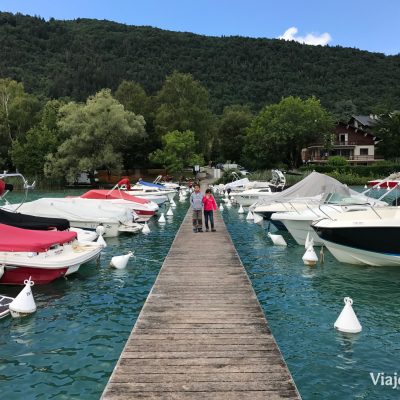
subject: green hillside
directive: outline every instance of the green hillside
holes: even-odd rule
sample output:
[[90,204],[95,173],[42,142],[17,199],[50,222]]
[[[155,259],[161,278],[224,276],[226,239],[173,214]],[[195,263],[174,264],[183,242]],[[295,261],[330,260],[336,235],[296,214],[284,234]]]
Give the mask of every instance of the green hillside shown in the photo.
[[400,74],[400,56],[391,56],[348,48],[312,46],[272,39],[258,39],[239,37],[210,37],[186,33],[171,32],[149,27],[129,26],[108,21],[78,19],[73,21],[45,20],[20,14],[0,13],[0,78],[8,77],[23,82],[26,90],[45,98],[67,97],[82,101],[88,96],[105,87],[115,90],[123,79],[136,81],[142,85],[149,95],[154,94],[161,88],[166,76],[175,70],[190,73],[209,90],[214,111],[220,113],[224,105],[237,104],[248,104],[257,112],[264,104],[277,102],[283,97],[290,95],[304,97],[316,95],[325,107],[332,109],[335,103],[342,100],[352,100],[360,113],[368,113],[377,106],[384,105],[392,109],[400,109],[400,88],[398,81]]

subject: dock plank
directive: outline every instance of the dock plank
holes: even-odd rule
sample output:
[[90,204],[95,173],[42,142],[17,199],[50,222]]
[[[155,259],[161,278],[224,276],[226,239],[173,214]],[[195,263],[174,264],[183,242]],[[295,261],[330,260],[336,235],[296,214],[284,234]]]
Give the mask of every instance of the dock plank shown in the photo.
[[117,364],[103,393],[102,400],[143,399],[192,400],[301,399],[298,391],[272,334],[252,286],[218,211],[215,216],[217,232],[192,233],[190,209],[189,210],[180,228],[154,285],[139,316]]

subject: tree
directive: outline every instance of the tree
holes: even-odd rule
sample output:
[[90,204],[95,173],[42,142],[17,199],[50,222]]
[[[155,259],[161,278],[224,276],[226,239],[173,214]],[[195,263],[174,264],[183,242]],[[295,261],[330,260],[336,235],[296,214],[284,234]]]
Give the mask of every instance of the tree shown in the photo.
[[333,127],[333,120],[330,114],[321,107],[319,100],[313,97],[305,100],[295,97],[283,98],[280,103],[267,106],[255,117],[248,130],[246,138],[245,155],[248,164],[254,168],[261,168],[270,167],[282,163],[292,166],[297,166],[301,164],[301,149],[312,143],[312,141],[322,136],[326,138],[330,137],[331,130]]
[[123,80],[118,87],[114,94],[114,96],[125,108],[127,110],[143,116],[145,117],[148,112],[148,107],[149,99],[146,93],[140,84],[136,83],[137,82]]
[[56,152],[58,147],[63,141],[65,137],[61,135],[57,125],[58,112],[63,103],[57,100],[52,100],[47,102],[42,111],[41,121],[29,130],[24,138],[17,139],[13,142],[11,152],[10,152],[13,164],[23,173],[35,173],[39,175],[44,175],[44,170],[45,158],[48,154]]
[[220,152],[224,159],[238,162],[241,158],[245,142],[246,130],[249,126],[253,117],[249,107],[238,105],[231,106],[225,107],[219,122],[217,137],[218,137],[219,141]]
[[400,113],[399,111],[388,114],[382,115],[375,126],[374,131],[381,140],[378,145],[379,152],[387,159],[395,159],[399,157],[400,137]]
[[40,108],[40,104],[36,97],[25,93],[23,84],[7,78],[8,79],[0,79],[0,160],[3,159],[3,163],[10,164],[8,153],[13,141],[24,136],[29,129],[36,121],[36,115]]
[[154,122],[156,105],[154,97],[148,96],[140,84],[132,81],[123,80],[120,84],[115,92],[114,97],[124,106],[125,110],[133,112],[138,115],[142,115],[146,122],[146,130],[147,136],[141,141],[136,143],[136,146],[129,151],[124,153],[124,161],[128,166],[129,164],[142,165],[148,163],[148,154],[161,146],[161,137],[155,133]]
[[175,130],[164,135],[162,139],[163,145],[163,149],[159,149],[150,154],[149,158],[152,162],[163,165],[168,171],[175,172],[181,172],[185,167],[193,165],[201,165],[205,163],[202,155],[195,152],[196,144],[194,132],[187,130],[182,132],[182,131]]
[[342,122],[346,123],[350,120],[352,116],[357,114],[357,109],[356,105],[351,101],[353,100],[342,100],[335,103],[333,109],[332,113],[334,117],[337,122]]
[[110,90],[104,89],[88,99],[85,104],[69,103],[60,109],[60,118],[58,124],[61,133],[68,137],[58,148],[57,152],[46,156],[45,172],[47,176],[61,177],[65,176],[69,179],[74,179],[77,173],[81,171],[86,171],[93,175],[95,170],[100,168],[113,169],[121,169],[123,165],[123,152],[130,146],[134,146],[135,142],[145,136],[144,121],[143,117],[126,110],[119,102],[112,97]]
[[156,112],[155,123],[155,128],[157,133],[162,136],[169,132],[176,130],[183,131],[190,130],[194,132],[197,144],[196,149],[204,154],[208,155],[211,150],[213,135],[213,117],[209,107],[209,96],[208,92],[199,82],[194,80],[192,75],[175,72],[172,75],[168,76],[161,90],[158,94],[157,98],[160,105]]

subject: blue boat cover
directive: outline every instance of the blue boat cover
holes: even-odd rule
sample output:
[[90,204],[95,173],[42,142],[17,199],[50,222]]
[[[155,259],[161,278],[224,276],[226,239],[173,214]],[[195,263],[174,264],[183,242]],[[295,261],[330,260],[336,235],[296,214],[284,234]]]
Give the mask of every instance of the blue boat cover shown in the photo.
[[137,182],[138,184],[150,187],[153,187],[161,189],[165,189],[165,187],[163,185],[159,184],[157,184],[141,180]]

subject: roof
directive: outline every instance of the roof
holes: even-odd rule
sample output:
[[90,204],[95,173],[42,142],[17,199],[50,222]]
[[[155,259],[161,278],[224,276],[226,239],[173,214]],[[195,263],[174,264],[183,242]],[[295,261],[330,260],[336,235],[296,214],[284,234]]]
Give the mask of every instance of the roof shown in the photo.
[[352,118],[353,118],[359,122],[362,125],[366,127],[371,127],[375,125],[377,121],[375,118],[371,118],[371,116],[369,115],[353,115]]

